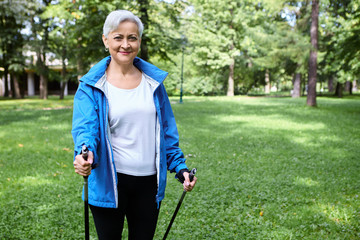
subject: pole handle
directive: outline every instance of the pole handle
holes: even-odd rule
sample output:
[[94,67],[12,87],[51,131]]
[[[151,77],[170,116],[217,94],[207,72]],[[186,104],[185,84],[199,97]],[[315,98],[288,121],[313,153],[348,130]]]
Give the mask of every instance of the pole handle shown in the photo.
[[[82,147],[81,154],[84,160],[87,161],[88,159],[88,153],[89,151],[86,145],[83,145]],[[83,178],[87,179],[89,177],[87,176]]]
[[198,169],[194,168],[190,171],[189,175],[189,179],[191,183],[192,182],[197,170]]
[[87,161],[88,157],[88,153],[89,151],[86,145],[83,145],[82,147],[81,154],[85,161]]

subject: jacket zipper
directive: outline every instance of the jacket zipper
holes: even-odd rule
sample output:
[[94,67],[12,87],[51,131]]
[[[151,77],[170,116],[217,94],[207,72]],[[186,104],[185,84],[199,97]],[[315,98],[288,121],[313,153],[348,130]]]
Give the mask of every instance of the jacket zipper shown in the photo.
[[106,123],[105,129],[106,143],[110,157],[109,162],[111,169],[113,183],[113,187],[115,199],[115,207],[118,208],[118,198],[117,183],[117,179],[116,172],[114,168],[113,157],[112,153],[112,149],[109,138],[108,131],[109,126],[108,125],[108,107],[109,109],[107,97],[105,92],[103,88],[97,85],[101,78],[100,79],[94,86],[95,87],[101,91],[104,95],[106,104],[105,105],[105,110],[106,108],[104,119],[105,117],[105,125]]
[[[111,145],[109,141],[108,130],[108,103],[107,98],[106,100],[106,114],[105,118],[106,126],[105,132],[107,143],[107,145],[110,157],[109,161],[110,163],[112,175],[113,183],[114,194],[115,198],[115,203],[117,209],[118,207],[118,198],[117,183],[116,174],[114,169],[113,160],[112,149]],[[106,98],[106,96],[104,97]]]

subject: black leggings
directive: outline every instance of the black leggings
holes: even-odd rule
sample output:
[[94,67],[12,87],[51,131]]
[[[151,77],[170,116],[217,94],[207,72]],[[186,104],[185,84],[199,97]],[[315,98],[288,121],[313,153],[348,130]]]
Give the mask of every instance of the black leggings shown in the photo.
[[153,239],[157,222],[159,210],[157,207],[156,199],[157,189],[157,179],[156,175],[143,177],[133,176],[118,173],[118,209],[97,207],[90,205],[99,240],[110,240],[121,239],[125,215],[128,223],[129,237],[130,240],[140,240]]

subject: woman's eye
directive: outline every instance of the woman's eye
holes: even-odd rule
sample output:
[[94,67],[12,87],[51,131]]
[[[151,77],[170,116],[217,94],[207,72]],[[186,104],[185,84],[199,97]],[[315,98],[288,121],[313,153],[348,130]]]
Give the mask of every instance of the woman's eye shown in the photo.
[[136,41],[137,39],[137,37],[132,37],[134,36],[130,37],[129,36],[129,40]]
[[120,40],[123,39],[119,36],[113,38],[116,40]]

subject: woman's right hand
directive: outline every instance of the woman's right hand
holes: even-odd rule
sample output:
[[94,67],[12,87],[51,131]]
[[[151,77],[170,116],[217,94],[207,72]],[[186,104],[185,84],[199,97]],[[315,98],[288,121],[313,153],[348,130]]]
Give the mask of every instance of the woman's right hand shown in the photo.
[[88,153],[88,157],[87,161],[83,158],[81,154],[76,156],[75,159],[74,163],[73,163],[75,170],[76,173],[85,177],[90,175],[91,173],[91,166],[93,162],[93,154],[90,150]]

